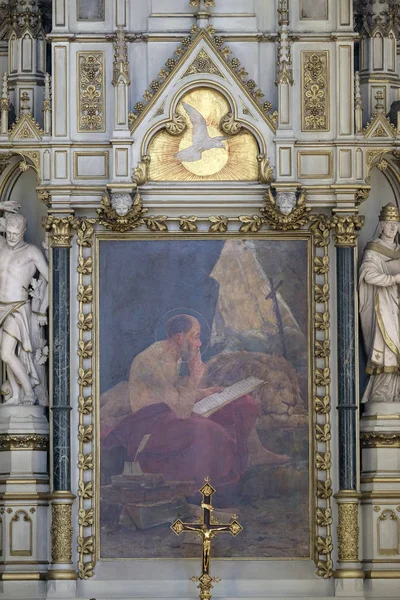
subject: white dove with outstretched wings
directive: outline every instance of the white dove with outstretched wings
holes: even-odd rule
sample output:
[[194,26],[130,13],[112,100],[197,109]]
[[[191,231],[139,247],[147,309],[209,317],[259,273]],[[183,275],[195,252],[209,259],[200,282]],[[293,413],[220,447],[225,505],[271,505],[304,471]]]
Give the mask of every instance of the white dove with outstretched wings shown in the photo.
[[206,120],[200,112],[190,105],[188,103],[182,102],[182,104],[189,117],[192,127],[192,144],[191,146],[176,153],[174,157],[183,162],[195,162],[201,160],[203,152],[214,148],[220,148],[225,149],[224,140],[225,142],[228,138],[224,136],[209,137]]

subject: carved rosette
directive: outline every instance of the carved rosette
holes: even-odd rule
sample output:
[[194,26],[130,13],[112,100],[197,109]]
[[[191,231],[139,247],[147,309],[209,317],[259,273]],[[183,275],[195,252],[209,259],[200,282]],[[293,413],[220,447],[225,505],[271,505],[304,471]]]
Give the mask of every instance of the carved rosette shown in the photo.
[[242,129],[242,124],[234,119],[234,116],[232,112],[229,112],[222,118],[220,124],[220,128],[222,131],[224,133],[231,136],[237,135]]
[[338,502],[338,513],[339,521],[337,530],[338,542],[338,555],[339,561],[343,561],[358,562],[359,531],[358,520],[358,502]]
[[211,75],[215,75],[219,77],[224,78],[223,74],[220,70],[211,59],[207,53],[203,48],[198,54],[195,59],[188,68],[183,75],[182,79],[189,76],[202,73],[206,73]]
[[72,519],[72,505],[63,503],[52,503],[52,522],[51,529],[52,551],[52,560],[53,564],[63,564],[72,562],[72,538],[73,534]]
[[187,128],[187,123],[185,117],[179,114],[180,113],[175,113],[170,121],[165,124],[165,128],[168,133],[173,136],[179,136],[185,132]]
[[43,221],[43,225],[46,231],[51,233],[51,239],[52,247],[59,247],[70,248],[73,234],[72,231],[76,224],[76,219],[71,215],[64,217],[57,217],[50,215],[45,219]]
[[344,215],[346,216],[335,215],[333,218],[333,223],[335,227],[335,245],[338,247],[355,247],[357,243],[358,232],[363,227],[365,220],[364,216],[354,215]]

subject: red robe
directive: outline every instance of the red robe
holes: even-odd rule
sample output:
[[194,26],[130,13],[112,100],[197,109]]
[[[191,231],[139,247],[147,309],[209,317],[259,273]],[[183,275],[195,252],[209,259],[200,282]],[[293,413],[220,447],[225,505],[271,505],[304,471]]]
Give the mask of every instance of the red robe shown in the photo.
[[188,419],[181,419],[164,403],[154,404],[143,408],[128,416],[120,423],[111,429],[103,431],[101,437],[102,454],[119,447],[125,450],[127,461],[134,461],[141,440],[146,434],[151,434],[146,446],[137,458],[144,473],[161,473],[166,481],[186,481],[201,484],[206,476],[217,482],[219,486],[237,482],[248,465],[247,439],[258,415],[258,405],[251,396],[246,395],[228,404],[207,418],[193,413]]

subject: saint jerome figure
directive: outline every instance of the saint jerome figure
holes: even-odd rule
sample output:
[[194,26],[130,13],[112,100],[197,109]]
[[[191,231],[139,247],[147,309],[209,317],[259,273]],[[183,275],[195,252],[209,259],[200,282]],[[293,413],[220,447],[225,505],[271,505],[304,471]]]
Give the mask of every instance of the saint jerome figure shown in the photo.
[[[166,481],[185,481],[200,484],[206,475],[218,481],[219,485],[236,483],[250,464],[282,464],[289,460],[288,456],[274,454],[263,447],[257,436],[255,425],[259,410],[257,403],[248,393],[225,404],[209,416],[194,413],[195,405],[201,400],[221,391],[220,387],[203,387],[202,380],[207,367],[201,360],[200,324],[194,317],[184,314],[173,316],[167,323],[167,339],[153,344],[134,358],[131,366],[128,385],[129,400],[132,412],[113,428],[102,431],[102,462],[105,467],[110,450],[122,448],[127,461],[137,461],[144,473],[162,474]],[[179,375],[182,361],[187,361],[189,375],[185,378]]]

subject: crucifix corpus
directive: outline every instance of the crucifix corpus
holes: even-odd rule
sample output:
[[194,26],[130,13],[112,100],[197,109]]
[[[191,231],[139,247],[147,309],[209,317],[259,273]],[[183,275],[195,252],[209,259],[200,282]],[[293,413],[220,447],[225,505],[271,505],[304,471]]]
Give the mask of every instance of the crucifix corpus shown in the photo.
[[200,600],[211,600],[211,595],[212,583],[217,583],[221,580],[217,577],[211,577],[210,572],[211,540],[219,533],[227,532],[234,536],[238,535],[243,529],[238,520],[237,516],[233,515],[230,524],[221,524],[216,521],[212,514],[214,509],[212,505],[212,497],[216,490],[212,486],[208,477],[205,480],[205,485],[199,490],[203,497],[201,504],[203,511],[202,517],[195,523],[185,523],[178,519],[170,526],[177,536],[187,531],[194,532],[202,538],[203,546],[202,573],[200,577],[192,577],[191,580],[199,583],[198,587],[200,590]]

